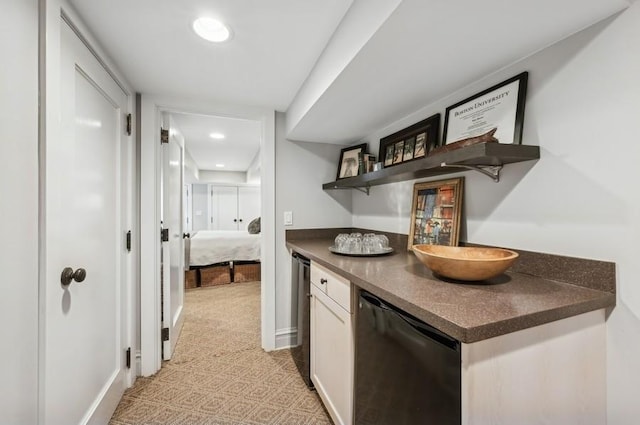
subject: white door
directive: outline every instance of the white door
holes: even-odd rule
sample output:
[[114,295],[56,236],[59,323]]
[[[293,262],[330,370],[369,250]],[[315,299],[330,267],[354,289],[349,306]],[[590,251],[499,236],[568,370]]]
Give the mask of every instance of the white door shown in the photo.
[[352,423],[352,394],[353,388],[351,380],[353,363],[351,314],[312,283],[311,288],[310,311],[310,374],[319,396],[323,401],[335,424],[345,425]]
[[171,117],[167,116],[165,122],[169,128],[169,143],[163,146],[164,173],[163,186],[163,195],[164,209],[163,218],[164,228],[168,230],[169,241],[162,244],[164,269],[162,295],[163,293],[163,328],[168,329],[169,338],[163,341],[163,360],[170,360],[182,328],[183,318],[182,314],[184,295],[184,263],[185,255],[183,237],[183,209],[182,205],[183,189],[183,147],[171,122]]
[[192,212],[191,185],[185,184],[183,187],[183,220],[184,218],[183,228],[185,232],[190,234],[193,230],[192,223]]
[[254,219],[260,217],[261,206],[260,197],[260,187],[249,186],[245,187],[238,187],[238,212],[239,230],[246,230],[249,223]]
[[238,203],[237,186],[212,186],[212,204],[211,208],[212,216],[212,230],[238,230]]
[[[124,391],[124,362],[122,309],[125,279],[122,265],[125,254],[123,217],[126,206],[121,192],[126,180],[122,176],[121,164],[127,164],[123,144],[127,97],[64,21],[61,25],[60,100],[60,134],[49,136],[46,142],[46,174],[45,235],[44,246],[45,276],[42,366],[41,376],[43,416],[45,424],[66,424],[107,423]],[[61,274],[67,266],[77,273],[69,285],[62,284]],[[86,277],[82,280],[80,269],[86,270]]]

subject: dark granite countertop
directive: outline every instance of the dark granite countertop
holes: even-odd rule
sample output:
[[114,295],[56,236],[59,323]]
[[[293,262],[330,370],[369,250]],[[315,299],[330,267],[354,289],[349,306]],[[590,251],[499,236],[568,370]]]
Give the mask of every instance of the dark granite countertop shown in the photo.
[[[435,277],[413,254],[400,247],[390,255],[375,257],[352,257],[333,254],[327,248],[333,244],[333,238],[287,239],[288,248],[305,256],[350,280],[357,286],[378,296],[464,343],[471,343],[591,311],[615,306],[615,264],[596,261],[554,256],[524,252],[519,259],[523,264],[493,279],[477,284],[446,282]],[[605,276],[601,280],[614,281],[612,290],[610,283],[594,282],[590,284],[561,282],[556,276],[563,276],[562,271],[550,270],[552,278],[536,276],[529,273],[533,268],[545,269],[544,265],[533,267],[535,261],[558,267],[575,267],[575,273],[569,270],[563,275],[570,276],[578,275]],[[593,266],[594,272],[584,270]],[[611,290],[601,290],[606,286]]]

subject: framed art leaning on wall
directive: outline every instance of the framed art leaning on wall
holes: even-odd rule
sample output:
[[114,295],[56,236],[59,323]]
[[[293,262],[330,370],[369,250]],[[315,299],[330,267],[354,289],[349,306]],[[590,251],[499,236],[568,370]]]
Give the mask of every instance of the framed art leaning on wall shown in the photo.
[[428,118],[399,131],[383,138],[380,141],[379,155],[380,161],[384,162],[384,167],[388,167],[425,157],[429,151],[438,146],[438,141],[440,122],[440,114],[436,114]]
[[412,251],[412,246],[418,244],[458,246],[462,206],[464,177],[452,179],[418,183],[414,185],[408,244],[408,249]]
[[350,146],[341,150],[336,180],[338,180],[359,175],[359,155],[367,152],[367,144],[365,143],[354,146]]

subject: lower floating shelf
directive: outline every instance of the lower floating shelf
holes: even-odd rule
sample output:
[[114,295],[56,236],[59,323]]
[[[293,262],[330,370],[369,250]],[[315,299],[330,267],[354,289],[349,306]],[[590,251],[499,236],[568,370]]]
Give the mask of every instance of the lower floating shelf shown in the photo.
[[461,169],[478,171],[498,182],[500,171],[505,164],[535,160],[540,158],[540,151],[539,146],[525,145],[503,144],[492,142],[474,144],[451,152],[445,152],[361,175],[323,184],[323,190],[340,189],[357,189],[369,194],[369,187],[379,185],[410,180],[427,177],[455,173]]

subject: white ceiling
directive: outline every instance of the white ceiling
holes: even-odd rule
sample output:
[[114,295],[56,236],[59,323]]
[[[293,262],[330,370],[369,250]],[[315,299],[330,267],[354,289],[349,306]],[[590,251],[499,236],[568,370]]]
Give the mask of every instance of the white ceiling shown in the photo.
[[[73,6],[135,89],[141,93],[211,100],[245,106],[267,107],[285,111],[353,0],[132,0],[70,0]],[[234,33],[230,41],[220,44],[211,43],[199,38],[191,28],[193,20],[201,15],[218,18],[229,25]]]
[[[234,105],[270,108],[285,111],[353,0],[243,0],[69,0],[72,5],[135,90],[142,93],[187,99],[196,99]],[[173,114],[185,138],[187,149],[201,170],[246,171],[259,150],[260,138],[259,124],[253,121],[179,114]],[[231,27],[234,36],[227,43],[217,44],[200,39],[191,28],[193,20],[200,16],[216,17]],[[227,136],[224,141],[215,141],[207,136],[216,128]],[[225,168],[215,168],[216,163],[225,163]]]
[[[171,113],[177,127],[184,137],[187,149],[200,170],[235,171],[246,171],[259,151],[261,135],[261,123],[258,121],[191,114]],[[217,140],[210,137],[210,133],[220,133],[224,135],[225,139]],[[216,167],[216,164],[225,164],[224,168]]]
[[[628,0],[378,0],[110,0],[69,0],[137,92],[233,105],[266,107],[287,112],[287,137],[294,140],[347,144],[358,140],[449,94],[611,15],[629,5]],[[225,44],[213,44],[198,38],[191,29],[192,20],[201,15],[220,18],[231,26],[234,36]],[[180,124],[187,140],[187,146],[206,146],[209,141],[195,140],[196,134],[209,133],[207,122],[199,129],[185,117]],[[202,169],[211,169],[212,160],[191,151],[194,157],[203,162]],[[315,64],[319,65],[307,80]]]

